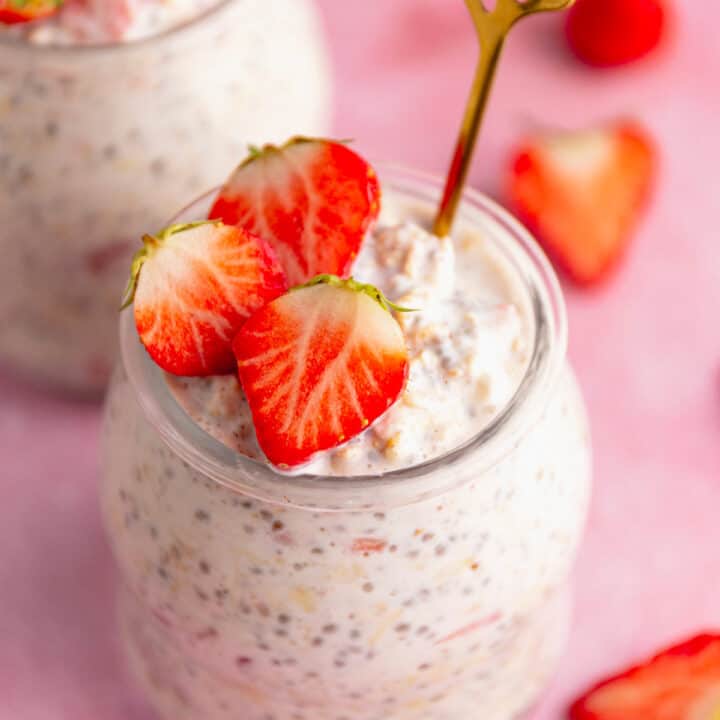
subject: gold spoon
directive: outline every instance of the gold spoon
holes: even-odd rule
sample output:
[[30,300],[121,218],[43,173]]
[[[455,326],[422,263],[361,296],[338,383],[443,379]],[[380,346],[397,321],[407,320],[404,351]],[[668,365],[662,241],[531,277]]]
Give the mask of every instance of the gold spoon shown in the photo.
[[503,46],[508,33],[519,19],[538,12],[562,10],[573,4],[574,0],[527,0],[523,2],[516,0],[497,0],[494,10],[488,10],[481,0],[465,0],[473,20],[480,44],[480,56],[469,99],[466,108],[458,140],[446,181],[444,192],[432,231],[441,238],[450,232],[467,176],[478,134]]

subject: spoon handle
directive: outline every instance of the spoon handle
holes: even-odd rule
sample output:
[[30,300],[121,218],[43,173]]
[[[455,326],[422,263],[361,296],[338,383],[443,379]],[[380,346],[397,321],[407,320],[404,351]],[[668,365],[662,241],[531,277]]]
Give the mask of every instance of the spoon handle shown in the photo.
[[459,135],[448,173],[441,202],[433,226],[433,233],[442,238],[450,233],[466,181],[477,139],[506,37],[515,22],[524,16],[538,12],[563,9],[572,4],[573,0],[530,0],[522,4],[516,0],[498,0],[494,10],[487,10],[481,0],[465,0],[476,30],[480,46],[480,56],[463,118]]

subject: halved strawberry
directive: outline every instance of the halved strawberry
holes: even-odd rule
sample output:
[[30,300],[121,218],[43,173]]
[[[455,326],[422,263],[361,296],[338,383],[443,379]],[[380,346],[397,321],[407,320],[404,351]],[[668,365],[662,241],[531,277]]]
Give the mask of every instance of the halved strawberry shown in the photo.
[[663,651],[644,664],[632,668],[621,674],[599,683],[572,705],[569,714],[571,720],[717,720],[720,716],[720,634],[703,634]]
[[569,45],[578,58],[593,66],[606,67],[625,64],[645,56],[659,44],[663,36],[667,22],[666,2],[660,0],[578,0],[568,13],[566,23],[566,34]]
[[274,247],[292,285],[306,282],[318,274],[332,274],[347,277],[367,231],[380,211],[380,188],[376,173],[368,163],[344,144],[327,140],[296,137],[281,146],[265,145],[262,149],[252,148],[249,156],[234,172],[222,189],[208,217],[221,219],[228,224],[237,224],[264,238]]
[[146,235],[143,239],[144,247],[135,254],[123,308],[134,302],[134,313],[139,338],[155,362],[165,370],[176,375],[203,376],[234,371],[235,362],[231,342],[241,326],[253,312],[286,291],[287,281],[274,252],[265,242],[240,228],[223,225],[219,220],[169,226],[156,236]]
[[636,124],[624,122],[607,127],[586,131],[548,134],[532,138],[517,150],[512,162],[509,184],[509,195],[521,218],[537,236],[549,256],[578,284],[590,284],[601,280],[620,259],[648,196],[656,165],[654,148],[646,132]]
[[51,15],[56,12],[63,3],[63,0],[0,0],[0,23],[7,24],[15,24],[28,22],[44,18]]
[[402,331],[389,310],[389,303],[375,287],[324,274],[266,305],[245,324],[233,343],[240,379],[251,409],[259,445],[273,464],[282,467],[292,467],[309,460],[314,453],[340,445],[364,430],[396,401],[403,389],[408,371],[407,349]]

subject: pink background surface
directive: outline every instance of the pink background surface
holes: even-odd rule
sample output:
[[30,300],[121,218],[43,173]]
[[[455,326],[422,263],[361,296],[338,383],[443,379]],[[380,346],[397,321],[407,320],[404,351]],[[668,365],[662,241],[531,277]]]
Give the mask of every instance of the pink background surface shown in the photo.
[[[571,328],[570,354],[585,392],[594,433],[596,487],[587,537],[577,567],[577,618],[568,654],[555,684],[535,720],[559,719],[570,697],[595,677],[696,630],[720,626],[720,258],[717,215],[720,208],[720,54],[717,35],[720,10],[706,0],[682,2],[672,43],[656,58],[623,71],[594,73],[568,58],[558,37],[556,18],[535,18],[519,28],[509,43],[472,176],[473,185],[500,198],[505,157],[514,140],[534,124],[574,126],[628,113],[645,121],[662,149],[662,170],[655,199],[620,273],[603,289],[591,292],[567,291]],[[0,377],[0,450],[2,485],[0,508],[0,720],[148,720],[151,716],[125,682],[112,622],[112,567],[96,508],[98,408],[45,396]],[[390,159],[440,173],[445,171],[476,53],[475,41],[461,0],[368,0],[361,2],[322,0],[336,66],[338,108],[335,133],[356,138],[356,147],[376,159]]]

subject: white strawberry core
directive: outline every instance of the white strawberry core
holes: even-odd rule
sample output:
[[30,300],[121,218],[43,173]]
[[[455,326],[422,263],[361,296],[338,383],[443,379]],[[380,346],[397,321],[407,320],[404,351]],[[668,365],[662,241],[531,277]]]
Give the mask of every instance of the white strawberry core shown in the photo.
[[[241,197],[248,199],[255,208],[263,208],[265,204],[264,196],[268,188],[273,188],[273,202],[289,215],[295,210],[299,192],[306,199],[315,197],[312,179],[308,175],[318,151],[316,143],[298,143],[280,152],[267,152],[252,164],[253,172],[239,172],[232,176],[223,192],[228,198]],[[302,206],[302,211],[307,213],[303,228],[301,244],[307,257],[316,257],[320,235],[314,231],[316,225],[318,207],[311,202]],[[305,276],[307,270],[298,254],[288,245],[277,243],[274,248],[281,262],[290,277]],[[276,234],[268,223],[266,215],[262,212],[252,212],[252,231],[261,237],[272,238]],[[246,225],[247,221],[240,217],[241,224]],[[310,277],[316,273],[310,272]]]
[[[317,432],[318,413],[329,412],[324,422],[333,435],[343,437],[345,432],[340,419],[335,412],[337,403],[327,402],[328,397],[345,397],[353,405],[357,417],[364,417],[358,392],[384,392],[370,368],[371,362],[357,368],[363,377],[351,377],[348,365],[360,347],[369,360],[376,348],[384,354],[405,354],[405,340],[399,327],[390,314],[366,293],[324,285],[319,285],[288,293],[281,301],[283,314],[292,317],[292,325],[300,330],[291,345],[277,347],[250,361],[254,365],[271,366],[262,384],[276,383],[279,378],[287,378],[264,404],[264,415],[283,413],[284,417],[279,429],[281,433],[291,433],[299,444],[304,437]],[[324,362],[318,383],[306,397],[301,394],[306,368]],[[335,338],[342,344],[340,353],[330,359],[323,357],[323,341]]]
[[598,168],[603,168],[612,156],[615,140],[609,133],[597,130],[584,132],[563,134],[551,139],[544,140],[542,146],[555,170],[572,178],[578,179],[584,176],[590,178],[596,175]]
[[[350,351],[354,345],[359,343],[396,350],[401,353],[406,345],[396,322],[387,322],[388,312],[381,307],[378,302],[364,293],[347,289],[338,294],[337,288],[326,285],[318,285],[305,289],[301,292],[293,292],[288,297],[289,306],[294,307],[297,313],[298,323],[303,329],[303,337],[308,340],[308,352],[310,348],[309,340],[319,331],[328,326],[346,326],[350,328],[346,351]],[[308,308],[312,308],[312,315],[308,316]]]
[[[188,322],[194,333],[198,350],[201,355],[203,345],[200,335],[200,323],[209,325],[222,338],[230,342],[232,338],[232,328],[227,319],[212,310],[204,307],[207,289],[198,282],[198,271],[208,273],[219,288],[225,300],[233,305],[237,313],[242,310],[233,303],[239,289],[244,283],[242,278],[229,277],[219,265],[219,261],[225,265],[230,261],[217,247],[217,238],[232,230],[208,224],[171,235],[163,242],[162,246],[150,251],[148,259],[141,269],[141,277],[135,298],[135,309],[162,304],[171,315],[158,315],[157,325],[146,338],[146,342],[152,342],[154,335],[168,329],[160,326],[175,316]],[[252,261],[233,256],[232,261],[235,268],[253,270]]]

